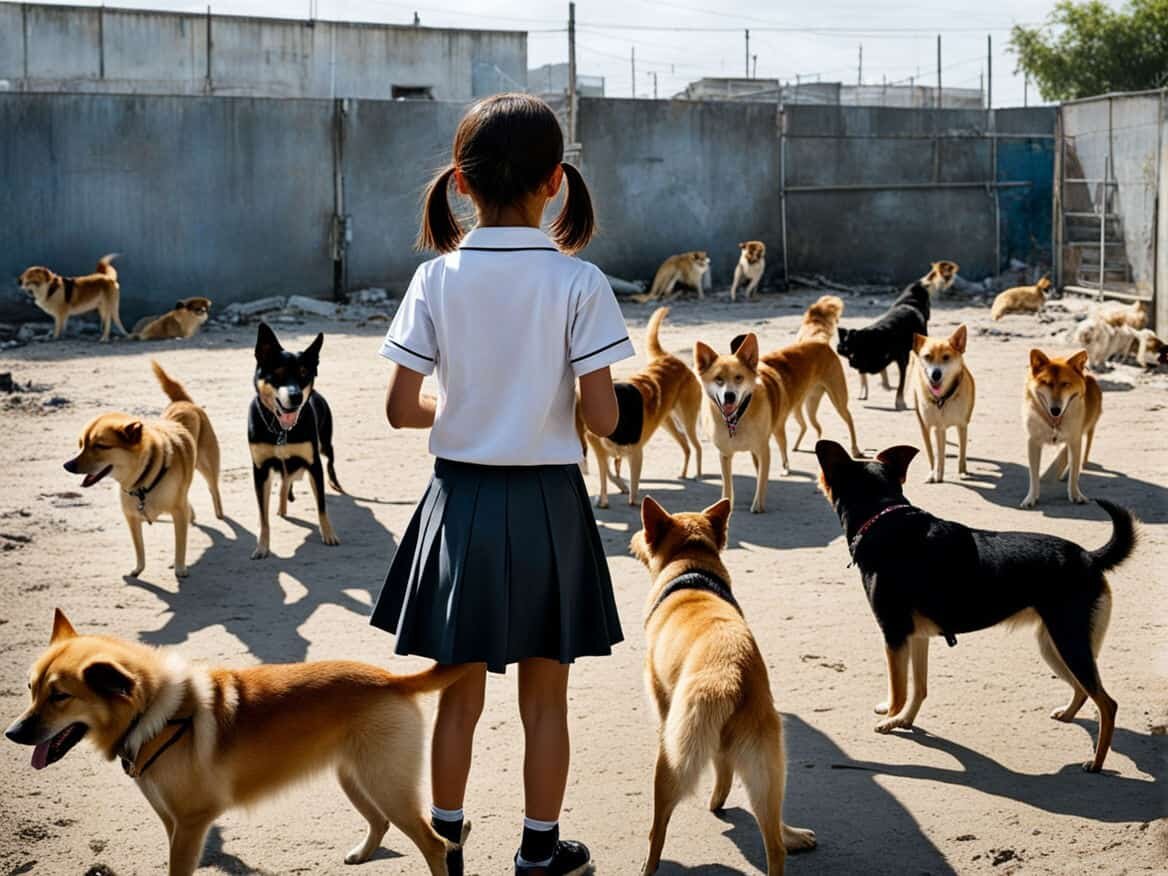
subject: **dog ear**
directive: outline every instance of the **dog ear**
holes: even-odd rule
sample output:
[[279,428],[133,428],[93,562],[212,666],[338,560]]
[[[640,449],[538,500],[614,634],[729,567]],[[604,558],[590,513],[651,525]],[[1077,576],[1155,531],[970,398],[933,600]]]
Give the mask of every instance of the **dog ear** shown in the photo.
[[909,466],[913,459],[919,451],[916,447],[905,445],[898,445],[886,449],[877,454],[876,460],[885,465],[901,484],[905,483]]
[[714,532],[715,542],[719,550],[725,549],[728,535],[728,525],[732,507],[730,500],[723,498],[716,503],[703,510],[703,514],[710,523]]
[[641,511],[642,523],[645,541],[650,548],[656,547],[661,541],[672,526],[672,518],[662,506],[649,496],[645,496],[642,502]]
[[255,350],[255,357],[258,363],[269,362],[283,349],[273,330],[266,322],[260,321],[257,330],[257,338]]
[[921,348],[928,340],[927,336],[918,333],[914,333],[913,342],[913,352],[919,354]]
[[735,351],[734,354],[742,363],[752,370],[757,369],[759,358],[758,337],[753,333],[747,333]]
[[141,442],[143,427],[143,423],[138,420],[133,420],[118,428],[116,431],[119,436],[127,445],[134,446]]
[[82,673],[85,682],[94,692],[106,697],[129,697],[133,691],[135,684],[134,680],[128,672],[112,661],[96,661],[86,666]]
[[76,637],[77,633],[63,612],[60,608],[56,608],[54,614],[53,626],[50,641],[50,645],[55,643]]
[[319,333],[306,350],[301,354],[303,358],[311,359],[315,362],[319,362],[319,358],[324,338],[323,333]]
[[837,442],[821,438],[815,445],[815,452],[824,476],[828,482],[832,481],[837,470],[842,466],[854,462],[844,447]]
[[172,308],[176,310],[187,309],[187,304],[186,300],[181,299],[176,302],[174,308]]
[[732,339],[729,346],[731,354],[735,354],[745,339],[745,334],[739,334]]
[[949,339],[950,345],[961,354],[965,354],[967,343],[967,328],[965,324],[961,324],[952,334]]
[[1088,353],[1084,350],[1080,350],[1067,359],[1067,364],[1075,371],[1081,375],[1084,373],[1086,364],[1088,359]]
[[1035,348],[1030,350],[1029,355],[1029,362],[1031,373],[1036,374],[1050,362],[1050,358],[1040,350]]
[[713,349],[703,342],[697,341],[694,345],[694,362],[695,368],[700,374],[707,369],[716,361],[718,355]]
[[749,245],[745,242],[740,242],[738,245],[740,249],[744,249]]

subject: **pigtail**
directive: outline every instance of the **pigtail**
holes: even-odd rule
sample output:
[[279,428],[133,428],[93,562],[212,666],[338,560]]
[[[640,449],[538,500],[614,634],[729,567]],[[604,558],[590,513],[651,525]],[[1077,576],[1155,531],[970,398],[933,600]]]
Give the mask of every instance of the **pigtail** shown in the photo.
[[448,197],[449,184],[455,169],[452,165],[433,178],[424,194],[421,226],[414,247],[420,250],[433,250],[443,254],[456,249],[464,233],[451,209]]
[[569,253],[574,253],[584,248],[593,236],[596,228],[596,222],[590,195],[582,175],[572,164],[561,163],[567,185],[567,189],[562,209],[551,225],[551,236],[562,251]]

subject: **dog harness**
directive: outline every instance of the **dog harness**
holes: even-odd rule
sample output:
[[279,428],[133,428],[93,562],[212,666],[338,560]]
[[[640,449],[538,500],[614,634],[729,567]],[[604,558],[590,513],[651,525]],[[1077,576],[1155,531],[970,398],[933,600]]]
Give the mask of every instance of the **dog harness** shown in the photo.
[[275,436],[275,442],[276,446],[282,446],[286,444],[288,431],[281,426],[277,420],[272,420],[269,413],[261,402],[259,408],[262,418],[269,429]]
[[[142,777],[151,766],[171,747],[175,744],[191,729],[193,722],[193,715],[180,718],[172,718],[158,735],[145,742],[133,756],[126,750],[124,741],[119,747],[119,758],[125,774],[134,779]],[[124,735],[123,740],[127,739],[136,728],[142,716],[138,714]]]
[[942,409],[947,402],[955,395],[961,384],[964,372],[959,372],[957,377],[952,386],[944,395],[931,399],[938,409]]
[[753,393],[746,396],[734,413],[728,416],[721,410],[721,406],[719,406],[719,410],[722,414],[730,438],[735,437],[737,425],[747,409],[753,397]]
[[683,590],[697,590],[711,593],[734,607],[741,616],[742,610],[732,593],[728,584],[720,578],[709,572],[701,570],[695,570],[681,575],[667,583],[646,616],[646,623],[661,604],[673,594]]
[[1079,395],[1074,395],[1067,402],[1063,409],[1063,413],[1056,417],[1051,416],[1045,404],[1032,393],[1030,393],[1030,397],[1044,422],[1051,428],[1052,432],[1050,442],[1055,443],[1058,441],[1061,422],[1067,411],[1070,405]]
[[126,490],[127,494],[138,499],[137,510],[141,513],[145,512],[146,497],[160,482],[166,474],[168,469],[165,463],[160,469],[153,481],[147,486],[140,486],[135,489],[130,490]]

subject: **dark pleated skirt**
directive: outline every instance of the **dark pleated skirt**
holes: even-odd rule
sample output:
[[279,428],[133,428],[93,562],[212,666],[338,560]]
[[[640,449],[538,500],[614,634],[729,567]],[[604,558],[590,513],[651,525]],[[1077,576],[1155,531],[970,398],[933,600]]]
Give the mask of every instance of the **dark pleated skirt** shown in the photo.
[[584,483],[577,465],[495,467],[437,459],[432,479],[400,542],[370,623],[397,636],[395,652],[429,657],[443,664],[485,662],[491,672],[503,672],[508,664],[536,656],[570,663],[580,656],[606,656],[623,639],[606,560]]

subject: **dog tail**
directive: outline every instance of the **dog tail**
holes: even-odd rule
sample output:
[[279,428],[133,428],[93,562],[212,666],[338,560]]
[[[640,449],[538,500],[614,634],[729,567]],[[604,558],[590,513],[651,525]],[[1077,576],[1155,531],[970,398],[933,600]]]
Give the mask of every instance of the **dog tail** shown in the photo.
[[662,739],[666,757],[676,772],[680,787],[690,786],[721,746],[724,730],[736,708],[736,693],[718,689],[718,682],[711,684],[705,679],[690,679],[682,682],[672,699],[672,704],[662,732]]
[[119,253],[110,253],[101,257],[97,264],[96,273],[105,275],[117,281],[118,276],[117,272],[112,263],[114,259],[118,257]]
[[1105,500],[1097,499],[1096,503],[1108,514],[1112,521],[1113,531],[1111,539],[1101,548],[1088,552],[1096,569],[1106,571],[1117,566],[1126,560],[1134,549],[1138,538],[1133,514],[1125,508]]
[[646,346],[649,359],[655,359],[668,355],[667,351],[661,346],[658,335],[661,324],[670,311],[670,307],[658,307],[649,319],[646,332]]
[[391,685],[394,690],[410,694],[419,694],[443,690],[461,678],[469,668],[469,664],[455,664],[449,665],[435,664],[427,670],[410,675],[394,677]]
[[167,374],[156,360],[151,360],[152,369],[165,394],[174,402],[194,402],[182,385]]

